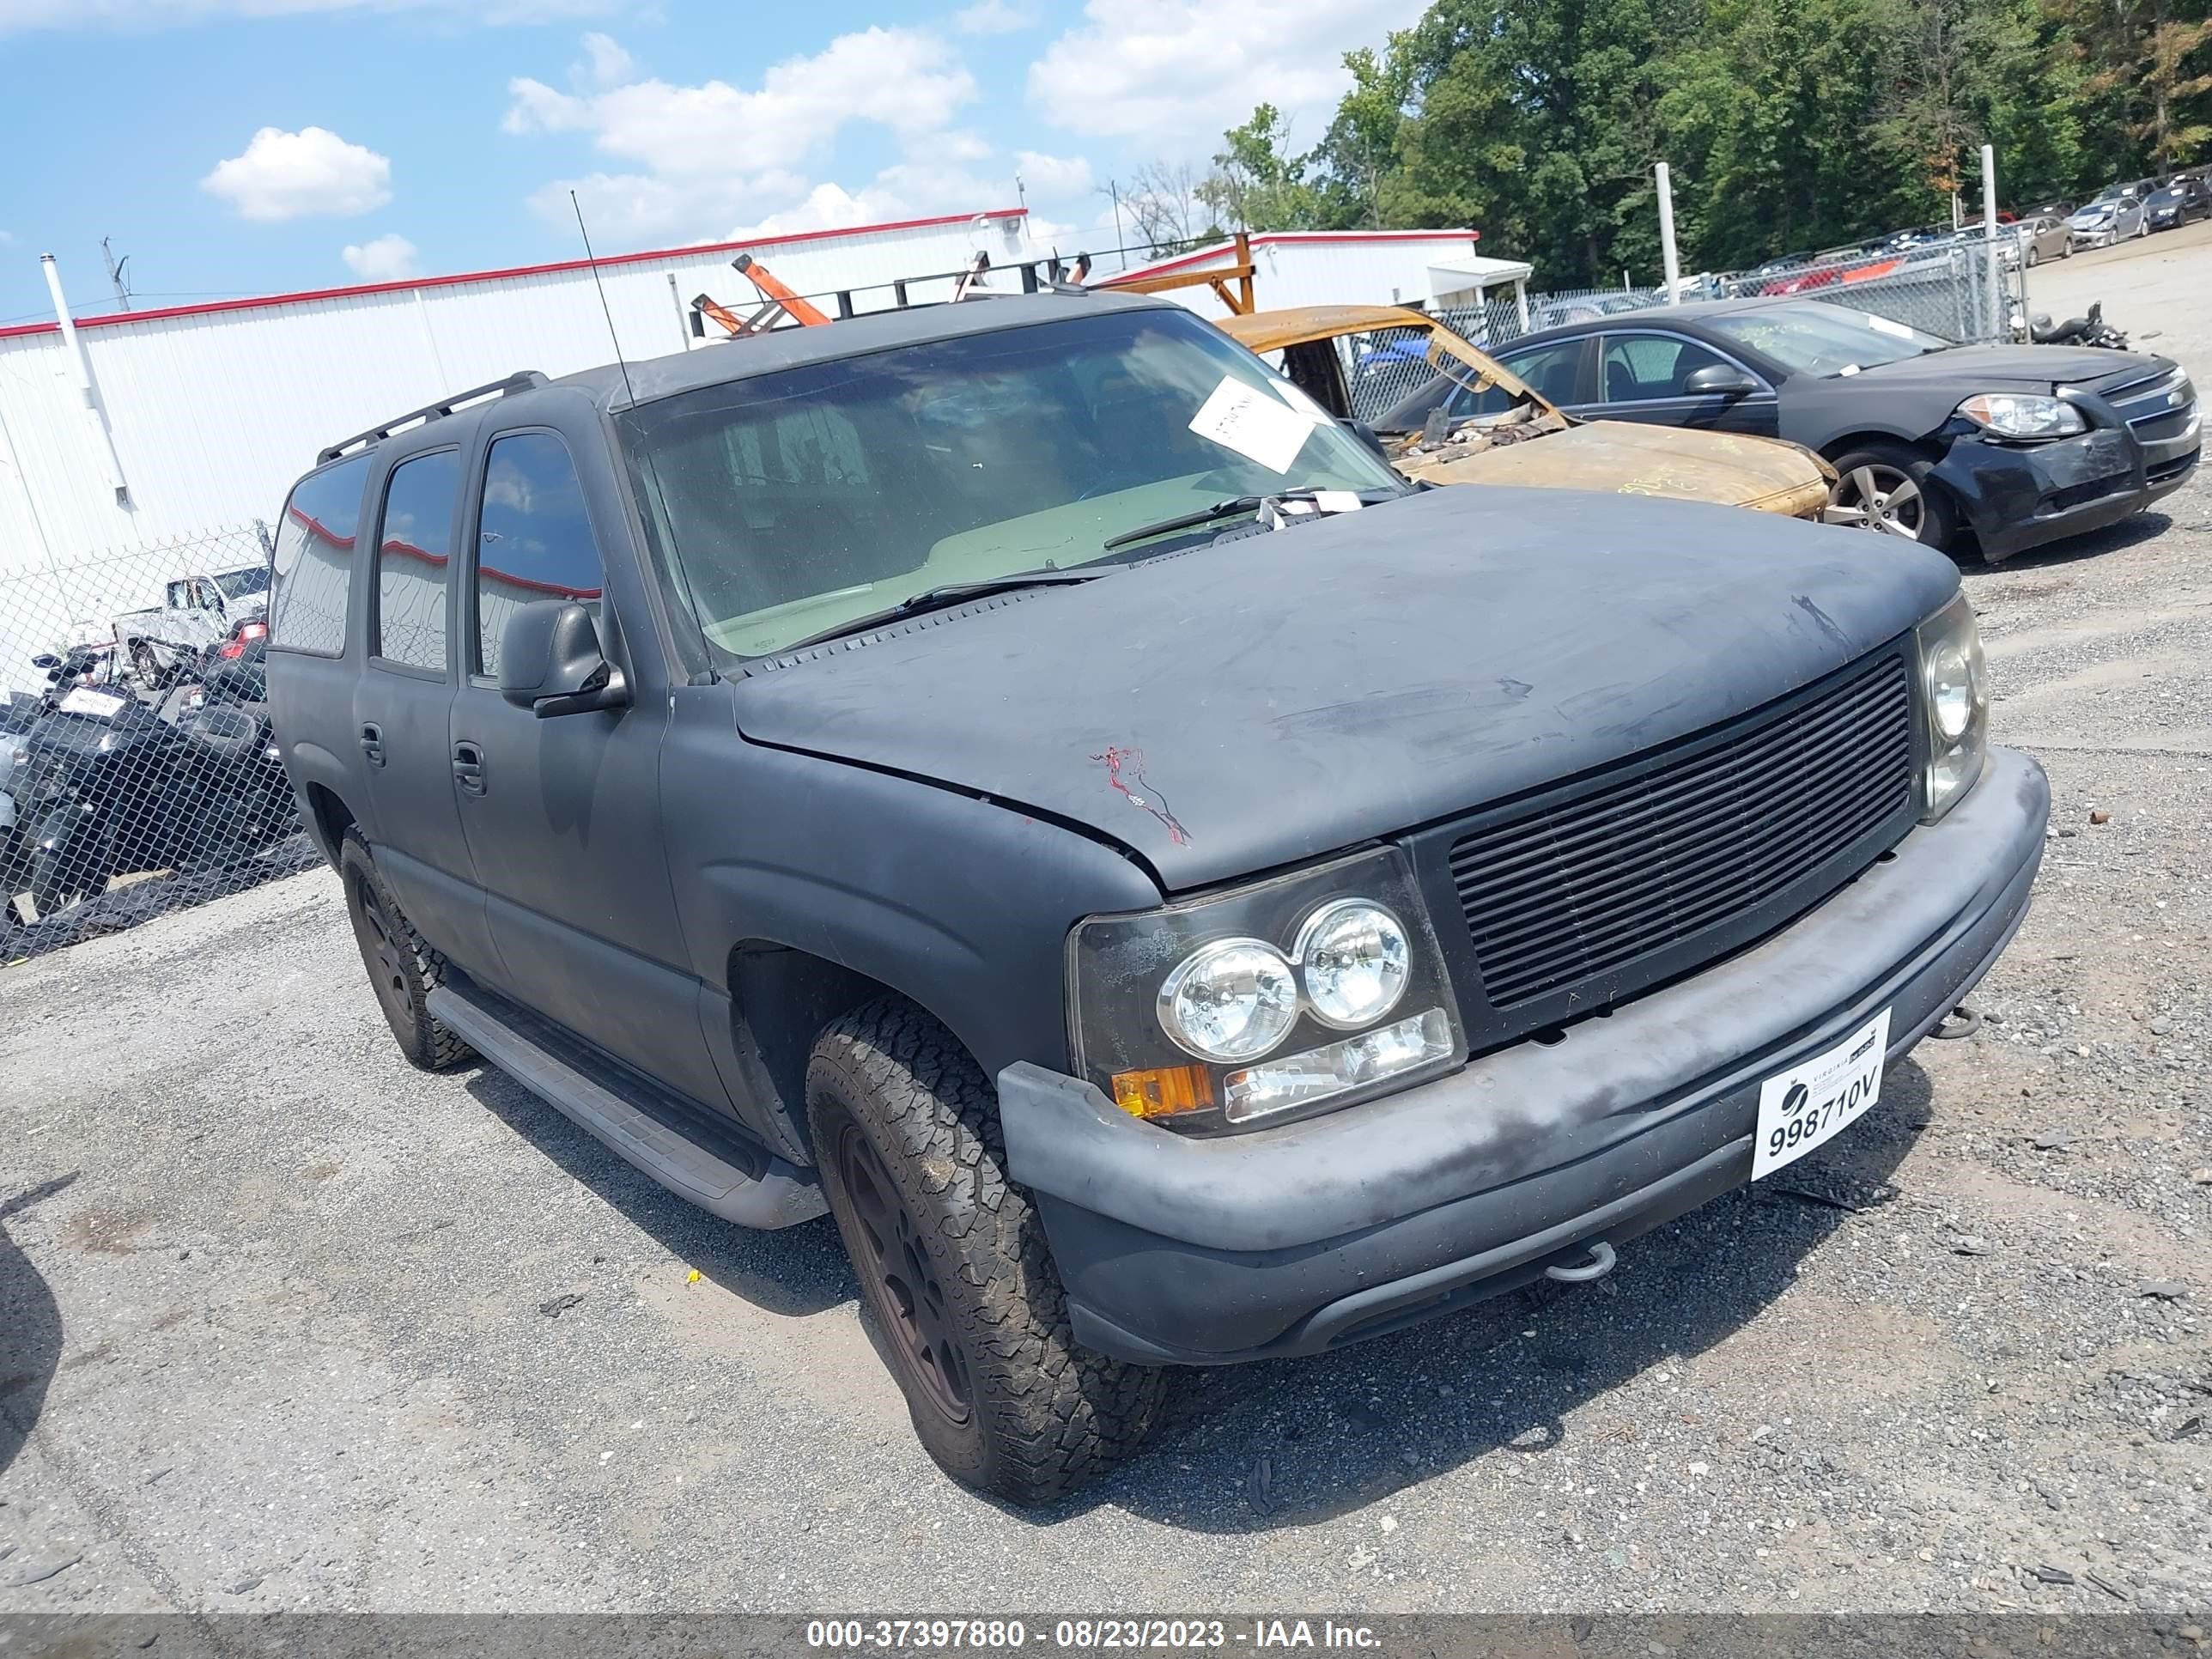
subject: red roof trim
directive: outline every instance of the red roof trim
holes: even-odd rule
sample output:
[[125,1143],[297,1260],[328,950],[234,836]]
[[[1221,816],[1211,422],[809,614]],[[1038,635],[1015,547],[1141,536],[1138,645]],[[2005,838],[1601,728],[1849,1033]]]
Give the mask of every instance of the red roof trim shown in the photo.
[[[1249,239],[1255,248],[1280,244],[1317,243],[1339,245],[1372,242],[1479,240],[1480,231],[1459,229],[1425,231],[1258,233]],[[1234,252],[1234,242],[1224,242],[1102,279],[1099,286],[1109,286],[1170,271]]]
[[[540,264],[237,299],[74,319],[77,330],[179,318],[563,273],[591,269],[592,261],[576,259]],[[604,268],[956,224],[981,217],[993,220],[1024,218],[1026,208],[991,210],[981,214],[957,214],[846,228],[797,232],[784,235],[605,256],[596,262]],[[0,327],[0,339],[59,332],[58,321]]]

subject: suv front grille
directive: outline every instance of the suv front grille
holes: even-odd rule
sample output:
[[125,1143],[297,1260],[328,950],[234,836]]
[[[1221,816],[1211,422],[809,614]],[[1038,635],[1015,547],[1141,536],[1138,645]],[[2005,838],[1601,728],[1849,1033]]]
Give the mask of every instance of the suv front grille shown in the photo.
[[1668,761],[1636,757],[1587,782],[1574,796],[1482,827],[1452,843],[1448,860],[1490,1007],[1500,1011],[1587,987],[1601,1001],[1698,965],[1737,942],[1747,921],[1779,927],[1840,882],[1834,861],[1887,823],[1909,823],[1914,786],[1913,708],[1906,657],[1894,647],[1876,660],[1855,665],[1814,695],[1759,711]]

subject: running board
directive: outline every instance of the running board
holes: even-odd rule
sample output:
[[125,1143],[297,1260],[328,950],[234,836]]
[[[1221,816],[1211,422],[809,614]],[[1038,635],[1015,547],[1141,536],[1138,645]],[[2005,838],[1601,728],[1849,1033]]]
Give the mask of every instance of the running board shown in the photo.
[[774,1230],[793,1225],[826,1212],[822,1192],[809,1175],[747,1140],[733,1124],[726,1132],[706,1119],[699,1109],[645,1078],[599,1062],[565,1033],[455,975],[428,994],[428,1011],[495,1066],[666,1188],[720,1218],[752,1229]]

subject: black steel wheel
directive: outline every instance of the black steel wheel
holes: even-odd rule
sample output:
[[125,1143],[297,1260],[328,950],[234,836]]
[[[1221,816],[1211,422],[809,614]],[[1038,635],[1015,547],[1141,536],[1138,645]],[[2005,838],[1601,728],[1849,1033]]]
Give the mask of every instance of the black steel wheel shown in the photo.
[[995,1091],[969,1052],[943,1026],[911,1004],[885,998],[833,1022],[815,1045],[805,1082],[808,1121],[823,1188],[918,1437],[940,1467],[960,1482],[1021,1504],[1047,1504],[1110,1467],[1139,1445],[1158,1407],[1163,1373],[1078,1348],[1070,1333],[1066,1297],[1034,1207],[1006,1176]]
[[341,849],[340,869],[355,937],[375,995],[395,1038],[410,1062],[425,1070],[445,1070],[473,1056],[466,1043],[428,1012],[426,998],[443,981],[446,960],[414,932],[359,836],[349,831]]
[[919,1224],[900,1196],[872,1142],[856,1123],[845,1123],[836,1149],[838,1182],[850,1205],[862,1246],[854,1265],[870,1294],[871,1304],[897,1353],[902,1378],[915,1384],[909,1397],[934,1409],[945,1423],[958,1428],[969,1423],[974,1407],[969,1362],[951,1316],[945,1292]]

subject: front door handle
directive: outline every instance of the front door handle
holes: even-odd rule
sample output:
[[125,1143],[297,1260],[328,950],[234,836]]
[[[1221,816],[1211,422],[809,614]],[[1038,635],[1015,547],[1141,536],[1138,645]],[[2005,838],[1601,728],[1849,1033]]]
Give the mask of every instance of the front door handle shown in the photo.
[[374,722],[367,722],[361,726],[359,737],[360,746],[371,766],[381,768],[386,763],[381,727]]
[[453,776],[463,793],[481,797],[485,792],[483,758],[480,747],[473,742],[461,741],[453,745],[452,752]]

